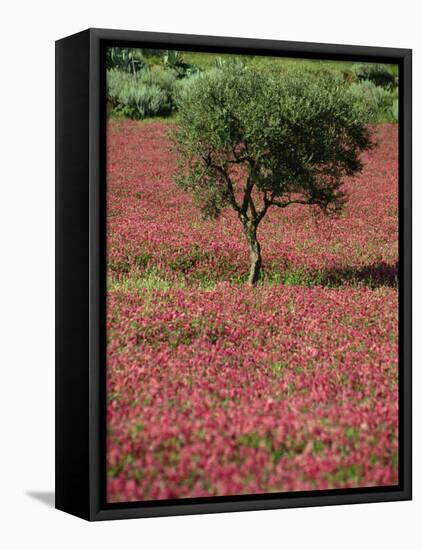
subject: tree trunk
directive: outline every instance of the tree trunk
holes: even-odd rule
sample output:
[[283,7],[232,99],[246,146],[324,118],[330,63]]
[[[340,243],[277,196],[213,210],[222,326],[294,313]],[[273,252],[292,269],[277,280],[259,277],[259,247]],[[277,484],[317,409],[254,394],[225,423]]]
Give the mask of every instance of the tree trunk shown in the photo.
[[250,253],[250,269],[248,281],[249,284],[254,286],[259,281],[262,263],[261,250],[259,242],[258,243],[256,232],[258,228],[254,225],[250,225],[245,228],[246,237],[248,242]]

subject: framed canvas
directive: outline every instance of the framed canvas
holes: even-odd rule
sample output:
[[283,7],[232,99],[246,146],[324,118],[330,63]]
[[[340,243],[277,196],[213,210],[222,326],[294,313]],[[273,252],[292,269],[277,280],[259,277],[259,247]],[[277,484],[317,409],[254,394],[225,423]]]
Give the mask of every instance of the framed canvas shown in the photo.
[[404,500],[411,499],[411,50],[113,30],[90,29],[56,42],[56,508],[89,520],[96,520]]

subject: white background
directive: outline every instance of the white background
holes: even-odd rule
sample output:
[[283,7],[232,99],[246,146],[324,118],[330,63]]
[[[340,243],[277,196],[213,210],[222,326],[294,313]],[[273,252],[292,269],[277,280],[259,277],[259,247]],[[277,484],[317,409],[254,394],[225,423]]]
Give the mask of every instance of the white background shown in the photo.
[[[0,280],[0,350],[0,544],[4,549],[25,548],[84,548],[95,545],[98,549],[155,548],[273,548],[374,549],[421,548],[422,489],[421,484],[421,425],[420,326],[421,287],[418,283],[421,261],[418,239],[421,235],[420,149],[421,85],[421,28],[417,1],[319,0],[300,1],[198,0],[194,2],[170,0],[142,1],[76,0],[48,2],[40,0],[21,2],[16,0],[1,6],[0,59]],[[50,505],[54,483],[54,393],[54,40],[89,27],[97,27],[369,45],[414,48],[414,199],[415,211],[414,234],[414,307],[414,397],[414,456],[414,502],[376,504],[108,522],[91,524],[57,511]]]

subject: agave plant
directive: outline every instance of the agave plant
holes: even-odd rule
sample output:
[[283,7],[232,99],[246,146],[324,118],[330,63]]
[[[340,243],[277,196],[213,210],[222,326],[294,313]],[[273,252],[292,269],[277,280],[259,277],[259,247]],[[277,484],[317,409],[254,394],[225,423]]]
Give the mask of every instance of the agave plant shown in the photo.
[[188,77],[199,72],[198,67],[185,62],[182,53],[176,50],[167,50],[163,58],[164,62],[164,66],[174,71],[179,79]]
[[222,69],[226,63],[221,56],[215,58],[214,63],[215,68],[220,69]]
[[143,57],[141,50],[132,48],[111,47],[107,50],[106,59],[106,65],[108,69],[118,69],[125,72],[135,74],[144,68],[146,64]]
[[164,56],[164,64],[171,67],[176,67],[184,65],[183,57],[181,53],[179,51],[175,50],[167,50]]
[[219,56],[215,58],[214,63],[214,69],[218,69],[221,70],[226,68],[229,66],[234,69],[238,69],[242,70],[246,68],[247,66],[246,62],[242,59],[237,57],[227,59]]

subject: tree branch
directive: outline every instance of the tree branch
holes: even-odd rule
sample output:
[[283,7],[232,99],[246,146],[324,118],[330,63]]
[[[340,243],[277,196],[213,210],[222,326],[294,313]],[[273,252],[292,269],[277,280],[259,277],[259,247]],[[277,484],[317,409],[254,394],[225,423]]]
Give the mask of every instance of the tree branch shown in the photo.
[[218,171],[223,177],[227,185],[229,201],[234,210],[240,214],[241,213],[241,209],[236,200],[232,181],[226,172],[220,165],[210,164],[210,166]]
[[246,217],[247,213],[248,207],[250,203],[250,198],[251,194],[254,184],[250,176],[249,176],[245,185],[244,190],[244,195],[241,208],[241,211]]
[[268,199],[268,196],[266,191],[264,191],[264,197],[263,199],[264,205],[261,210],[257,213],[256,220],[256,221],[257,226],[265,215],[268,209],[271,204],[271,199]]
[[310,199],[305,200],[297,199],[289,199],[285,201],[280,202],[280,201],[275,200],[275,192],[271,193],[269,198],[266,190],[264,193],[264,204],[260,211],[256,213],[255,221],[257,225],[258,225],[265,215],[269,207],[273,205],[281,208],[285,208],[293,204],[311,205],[314,202]]

